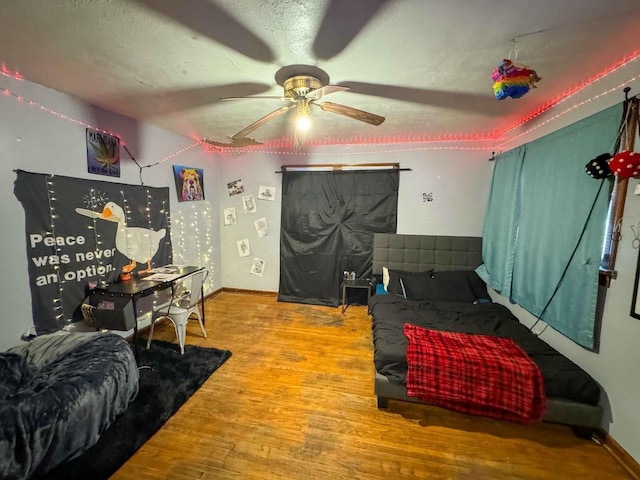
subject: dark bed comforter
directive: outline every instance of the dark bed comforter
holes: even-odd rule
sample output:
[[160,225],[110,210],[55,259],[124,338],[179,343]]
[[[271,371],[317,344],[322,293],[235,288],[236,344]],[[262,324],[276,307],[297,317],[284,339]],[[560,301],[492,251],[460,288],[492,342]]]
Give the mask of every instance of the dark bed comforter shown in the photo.
[[494,303],[485,303],[475,304],[452,302],[411,301],[397,295],[380,295],[371,298],[369,304],[372,320],[375,368],[381,374],[385,375],[391,382],[404,385],[406,380],[407,365],[406,356],[408,341],[403,332],[403,324],[408,323],[434,330],[499,336],[513,339],[529,356],[538,365],[543,377],[546,395],[550,398],[562,398],[597,406],[600,395],[600,387],[585,371],[544,342],[518,321],[505,306]]
[[77,456],[96,443],[101,434],[128,406],[138,392],[138,369],[130,347],[122,337],[107,333],[81,333],[40,337],[0,354],[0,479],[21,479],[44,474],[57,465]]

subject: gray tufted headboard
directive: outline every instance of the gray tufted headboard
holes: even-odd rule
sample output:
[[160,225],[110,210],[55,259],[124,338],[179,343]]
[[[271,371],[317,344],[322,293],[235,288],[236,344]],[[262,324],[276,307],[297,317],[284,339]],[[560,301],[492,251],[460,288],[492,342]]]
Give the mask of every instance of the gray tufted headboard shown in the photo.
[[373,243],[373,255],[372,274],[381,275],[383,265],[391,269],[417,272],[430,269],[441,270],[471,270],[482,264],[482,237],[465,237],[375,233]]

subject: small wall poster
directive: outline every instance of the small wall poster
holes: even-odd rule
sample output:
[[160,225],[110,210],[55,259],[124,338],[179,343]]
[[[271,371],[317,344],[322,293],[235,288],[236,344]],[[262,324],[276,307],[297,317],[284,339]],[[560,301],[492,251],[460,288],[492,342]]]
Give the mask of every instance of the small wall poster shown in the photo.
[[120,177],[120,151],[119,138],[115,136],[111,135],[87,128],[86,133],[87,161],[88,173],[92,173],[102,175],[116,177]]
[[252,264],[251,263],[250,273],[257,276],[262,277],[264,273],[265,264],[264,260],[258,258],[254,258]]
[[244,192],[244,188],[242,180],[236,180],[231,182],[227,183],[227,187],[229,195],[230,196],[240,194]]
[[175,165],[173,167],[174,177],[178,199],[179,202],[190,201],[197,201],[205,199],[203,189],[204,179],[203,177],[204,173],[202,169]]
[[224,224],[225,226],[237,224],[237,220],[236,211],[235,207],[229,207],[224,209],[223,213],[224,217]]
[[258,198],[262,200],[275,201],[275,197],[276,189],[275,187],[263,186],[259,186]]
[[237,240],[237,245],[238,253],[240,257],[245,257],[250,255],[250,244],[248,239]]
[[262,238],[266,236],[268,232],[267,225],[267,221],[264,217],[254,221],[254,225],[257,232],[259,238]]
[[255,199],[253,195],[242,196],[243,204],[243,208],[245,213],[255,213],[257,210]]

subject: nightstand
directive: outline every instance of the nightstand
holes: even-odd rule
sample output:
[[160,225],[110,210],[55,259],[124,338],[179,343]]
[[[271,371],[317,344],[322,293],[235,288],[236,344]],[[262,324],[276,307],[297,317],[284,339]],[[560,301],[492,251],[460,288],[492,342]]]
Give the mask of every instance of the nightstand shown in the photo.
[[372,288],[370,280],[364,279],[357,279],[355,280],[343,280],[342,287],[342,313],[344,314],[348,306],[346,299],[346,292],[348,288],[361,289],[367,289],[367,309],[369,308],[368,305],[371,294],[371,288]]

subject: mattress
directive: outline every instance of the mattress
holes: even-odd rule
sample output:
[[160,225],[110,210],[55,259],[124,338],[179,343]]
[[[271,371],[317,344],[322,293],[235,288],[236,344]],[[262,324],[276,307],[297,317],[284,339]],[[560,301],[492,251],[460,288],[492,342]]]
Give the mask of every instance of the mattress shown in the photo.
[[404,385],[406,380],[407,364],[405,355],[408,343],[403,333],[403,324],[408,323],[435,330],[499,336],[513,339],[538,366],[542,374],[547,397],[563,399],[596,406],[600,398],[600,386],[584,370],[554,349],[523,325],[518,320],[506,307],[495,303],[482,303],[474,304],[457,302],[425,301],[408,300],[398,295],[376,295],[370,299],[369,306],[372,317],[375,368],[378,373],[383,375],[393,384]]

